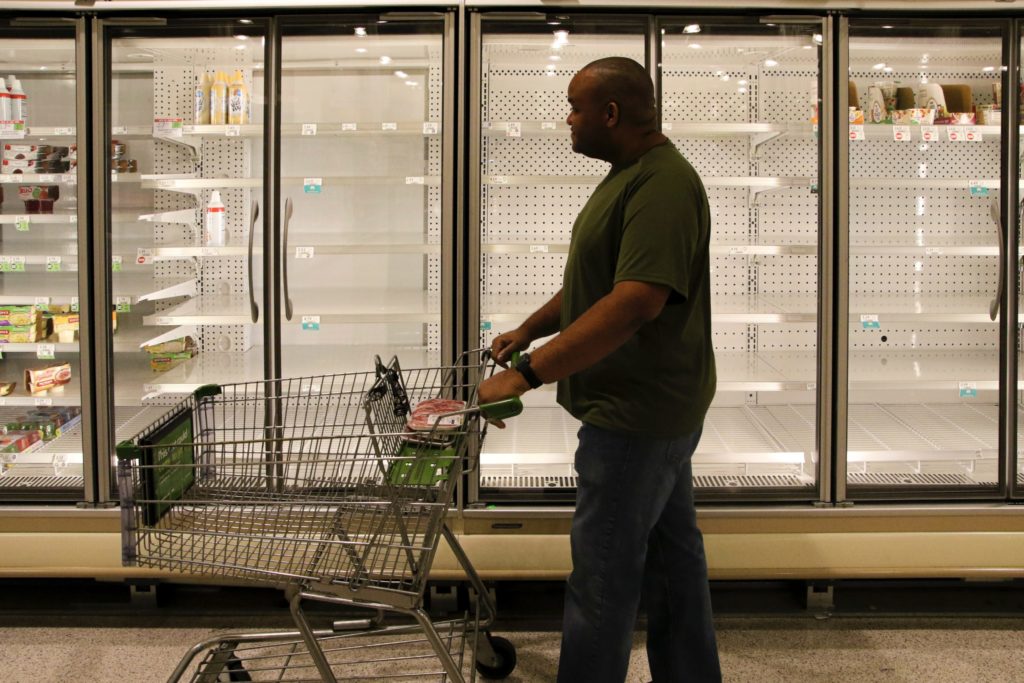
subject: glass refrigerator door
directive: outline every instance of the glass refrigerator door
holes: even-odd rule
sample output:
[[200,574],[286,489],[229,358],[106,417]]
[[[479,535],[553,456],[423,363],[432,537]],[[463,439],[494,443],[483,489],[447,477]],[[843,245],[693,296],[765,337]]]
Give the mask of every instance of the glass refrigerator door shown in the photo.
[[741,19],[678,19],[662,23],[661,113],[663,131],[699,171],[708,193],[712,216],[711,264],[712,310],[718,385],[693,462],[696,491],[705,497],[772,496],[818,498],[817,417],[818,251],[820,216],[818,192],[820,147],[817,123],[822,32],[822,23],[779,23],[756,17]]
[[899,23],[851,20],[849,32],[849,244],[848,397],[846,481],[849,498],[992,495],[999,473],[998,432],[999,332],[998,307],[993,305],[999,284],[1000,92],[1002,53],[1001,26],[960,22],[955,24]]
[[377,354],[386,361],[396,354],[404,367],[438,366],[441,362],[443,329],[451,305],[441,305],[451,290],[443,260],[450,258],[450,203],[442,198],[454,188],[445,178],[453,159],[444,150],[451,132],[444,116],[447,67],[445,34],[452,20],[441,13],[405,20],[401,14],[304,19],[282,25],[281,130],[282,289],[281,374],[286,377],[369,371]]
[[40,30],[14,30],[0,23],[0,141],[3,149],[0,182],[0,425],[0,501],[24,498],[81,498],[83,494],[83,449],[80,424],[82,403],[78,325],[79,277],[79,208],[77,199],[76,44],[74,24]]
[[[608,169],[608,164],[572,152],[566,118],[570,110],[565,93],[572,76],[592,59],[619,54],[645,64],[645,21],[552,15],[532,21],[489,20],[482,16],[477,76],[479,129],[479,195],[469,221],[478,220],[479,279],[470,278],[470,287],[479,287],[479,346],[489,347],[493,337],[516,326],[559,291],[574,218]],[[579,423],[556,403],[554,383],[524,395],[525,410],[502,430],[490,429],[480,453],[480,499],[574,498],[575,479],[573,460]]]
[[113,385],[117,442],[153,422],[160,410],[203,385],[263,380],[265,359],[258,305],[263,280],[260,266],[263,174],[263,29],[251,20],[207,22],[170,21],[159,29],[118,25],[110,27],[110,165],[109,184],[111,272],[113,291]]

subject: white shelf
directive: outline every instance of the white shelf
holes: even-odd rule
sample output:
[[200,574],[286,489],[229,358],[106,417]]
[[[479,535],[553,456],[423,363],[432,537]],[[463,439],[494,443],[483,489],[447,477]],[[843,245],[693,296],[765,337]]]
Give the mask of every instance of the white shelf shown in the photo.
[[[944,399],[954,400],[959,398],[959,382],[971,382],[977,390],[998,390],[999,362],[998,353],[994,350],[957,350],[935,350],[851,351],[849,361],[850,391],[867,390],[925,390],[941,392]],[[1024,382],[1018,382],[1018,388],[1024,388]]]
[[[811,123],[707,123],[676,121],[667,121],[662,123],[662,129],[665,134],[695,137],[723,137],[777,135],[789,135],[812,136],[813,130]],[[492,137],[512,137],[546,135],[564,136],[570,133],[570,127],[562,120],[556,121],[496,121],[486,122],[483,127],[484,135]],[[518,130],[519,136],[514,133]]]
[[47,185],[58,184],[73,185],[77,184],[77,173],[70,173],[46,174],[0,174],[0,184],[23,185]]
[[[5,357],[0,368],[0,382],[16,382],[17,386],[12,394],[0,398],[0,406],[32,407],[37,406],[81,406],[80,381],[80,367],[76,357],[53,360],[43,360],[25,355],[19,354]],[[62,387],[39,395],[32,395],[27,392],[25,384],[25,369],[39,368],[64,361],[69,362],[72,370],[71,381]]]
[[[915,323],[926,322],[975,323],[990,324],[994,322],[989,316],[990,296],[939,295],[917,295],[900,293],[881,295],[865,295],[851,294],[849,302],[850,318],[851,325],[862,325],[861,315],[878,315],[878,323]],[[993,291],[997,284],[993,282]]]
[[164,311],[144,316],[143,324],[149,326],[206,325],[216,326],[239,325],[252,325],[249,298],[244,296],[230,295],[232,296],[197,296]]
[[364,289],[347,288],[332,290],[330,298],[325,298],[324,290],[311,290],[293,289],[289,292],[295,309],[291,324],[300,325],[303,316],[320,316],[320,324],[373,323],[433,323],[439,321],[441,312],[440,296],[418,289]]
[[141,351],[135,354],[120,354],[116,357],[115,376],[115,404],[119,406],[137,406],[153,400],[172,401],[179,399],[205,384],[227,384],[262,380],[264,369],[264,347],[254,347],[245,352],[202,353],[164,372],[156,372],[149,367],[149,355]]
[[0,225],[12,225],[17,224],[20,219],[27,217],[30,226],[60,224],[64,225],[73,224],[77,224],[78,220],[77,214],[64,214],[57,213],[53,214],[4,214],[0,215]]
[[387,345],[317,345],[284,345],[281,351],[283,376],[287,378],[306,377],[328,374],[375,371],[374,357],[379,355],[386,364],[392,357],[397,356],[402,368],[409,369],[440,366],[439,352],[420,347]]
[[[808,177],[701,177],[705,188],[721,187],[742,188],[758,191],[792,188],[809,188],[814,178]],[[597,185],[605,176],[534,175],[485,175],[482,179],[483,184],[491,186],[574,185]]]
[[[956,127],[967,130],[972,130],[982,135],[982,142],[988,138],[997,138],[1001,136],[1001,127],[996,125],[978,125],[966,124],[960,125],[936,124],[935,126],[938,130],[938,139],[930,142],[938,142],[949,143],[948,134],[948,129]],[[882,124],[864,123],[862,127],[868,140],[884,139],[894,141],[894,124]],[[917,124],[908,124],[905,126],[911,130],[911,139],[899,142],[921,142],[921,126]],[[951,144],[975,144],[976,141],[959,140]],[[851,140],[851,144],[856,144],[860,140]],[[1020,130],[1024,134],[1024,126]]]

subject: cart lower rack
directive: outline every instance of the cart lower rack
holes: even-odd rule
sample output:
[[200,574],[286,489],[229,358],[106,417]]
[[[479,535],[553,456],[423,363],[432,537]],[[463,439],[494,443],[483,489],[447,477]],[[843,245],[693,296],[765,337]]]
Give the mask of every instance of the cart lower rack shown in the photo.
[[[490,367],[487,352],[472,352],[450,367],[403,370],[396,358],[368,372],[202,387],[142,433],[118,445],[118,480],[122,509],[123,563],[240,582],[272,584],[285,590],[298,631],[227,636],[195,646],[170,678],[179,681],[199,657],[192,681],[243,680],[351,680],[346,670],[365,660],[348,656],[366,646],[352,643],[347,628],[397,638],[394,647],[428,644],[434,665],[400,674],[461,682],[466,679],[461,662],[468,643],[478,670],[488,678],[502,678],[513,670],[516,655],[510,643],[485,632],[494,619],[494,607],[478,575],[444,520],[462,473],[474,469],[488,418],[501,419],[521,412],[519,400],[476,406],[476,388]],[[442,623],[441,632],[422,609],[426,580],[442,536],[468,576],[479,607],[471,616]],[[305,599],[373,610],[373,618],[335,623],[331,629],[314,632],[301,609]],[[383,625],[387,613],[411,616],[412,625]],[[379,677],[390,677],[380,658],[367,654]],[[403,656],[389,660],[422,665],[423,657]],[[421,638],[402,638],[415,630]]]

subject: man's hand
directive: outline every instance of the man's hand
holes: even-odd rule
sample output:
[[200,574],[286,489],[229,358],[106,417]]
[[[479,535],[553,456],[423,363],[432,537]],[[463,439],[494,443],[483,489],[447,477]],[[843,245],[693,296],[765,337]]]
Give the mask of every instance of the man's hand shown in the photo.
[[[479,385],[477,398],[479,404],[491,403],[514,397],[520,396],[530,389],[529,385],[523,376],[518,371],[510,369],[498,373],[486,379]],[[504,422],[500,420],[495,420],[491,423],[500,428],[504,428]]]
[[499,335],[492,340],[491,350],[493,359],[502,367],[508,367],[508,361],[514,352],[521,351],[527,349],[532,340],[529,334],[521,327],[516,329]]

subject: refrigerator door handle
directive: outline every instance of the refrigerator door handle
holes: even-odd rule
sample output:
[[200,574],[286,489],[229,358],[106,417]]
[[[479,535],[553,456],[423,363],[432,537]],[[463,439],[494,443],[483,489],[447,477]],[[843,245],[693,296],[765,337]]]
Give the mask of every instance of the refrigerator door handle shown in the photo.
[[999,202],[993,200],[990,204],[990,214],[998,229],[998,239],[999,251],[997,287],[995,297],[990,301],[989,314],[991,321],[996,321],[1000,306],[1005,277],[1005,273],[1003,235],[1003,227],[1000,214]]
[[248,244],[248,256],[247,260],[248,280],[248,288],[250,307],[251,319],[254,324],[258,321],[259,313],[259,308],[255,301],[253,279],[253,269],[252,264],[253,254],[255,225],[259,215],[259,202],[254,200],[252,208]]
[[293,312],[292,302],[289,295],[288,278],[288,235],[290,222],[293,212],[293,204],[291,198],[287,198],[285,204],[285,211],[283,233],[282,256],[282,268],[284,292],[285,314],[285,319],[291,321]]

